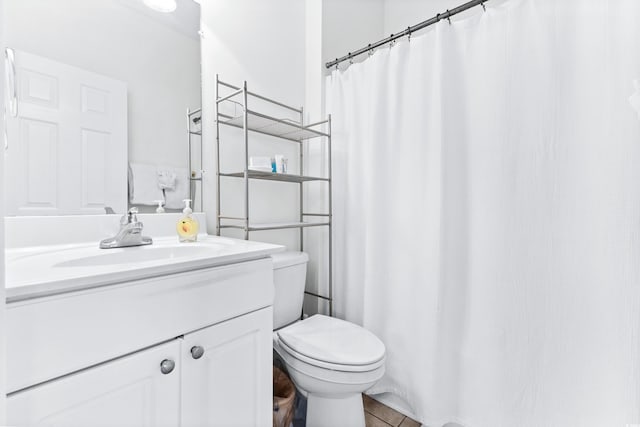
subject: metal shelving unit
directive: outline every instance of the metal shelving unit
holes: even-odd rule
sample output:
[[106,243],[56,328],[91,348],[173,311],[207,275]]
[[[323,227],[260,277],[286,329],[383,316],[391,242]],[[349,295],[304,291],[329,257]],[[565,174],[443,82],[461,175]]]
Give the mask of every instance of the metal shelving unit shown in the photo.
[[[190,183],[189,197],[192,201],[192,207],[196,210],[202,211],[203,207],[202,203],[203,199],[202,172],[203,174],[202,161],[202,127],[198,128],[197,123],[201,123],[201,108],[193,110],[187,108],[187,132],[188,154],[188,164]],[[193,153],[193,147],[194,139],[197,140],[199,152],[199,166],[194,170]],[[197,208],[196,202],[200,205]],[[200,197],[196,199],[196,194]]]
[[[331,151],[331,116],[322,121],[310,124],[304,124],[304,109],[295,108],[247,90],[246,80],[241,87],[222,82],[216,74],[216,147],[217,169],[217,220],[216,229],[219,236],[222,229],[239,229],[244,231],[244,237],[247,241],[251,232],[256,231],[290,229],[299,229],[300,250],[304,250],[304,229],[310,227],[327,227],[328,233],[328,295],[321,295],[305,290],[306,294],[328,302],[330,315],[333,315],[332,260]],[[250,192],[249,187],[249,180],[265,180],[297,184],[300,192],[299,221],[263,224],[252,222],[249,215]],[[276,173],[253,170],[249,169],[249,140],[252,133],[266,135],[298,144],[299,160],[299,173]],[[228,126],[242,129],[244,149],[244,170],[228,173],[221,172],[220,163],[220,126]],[[235,178],[244,180],[243,217],[225,216],[221,214],[221,200],[220,196],[221,178]],[[328,166],[327,177],[308,176],[304,174],[304,144],[314,141],[327,140],[327,162]],[[324,182],[328,187],[328,212],[324,213],[304,212],[304,187],[306,182]],[[249,108],[249,104],[257,101],[265,103],[272,109],[298,116],[298,120],[277,117]],[[226,105],[241,112],[233,115],[222,111]]]

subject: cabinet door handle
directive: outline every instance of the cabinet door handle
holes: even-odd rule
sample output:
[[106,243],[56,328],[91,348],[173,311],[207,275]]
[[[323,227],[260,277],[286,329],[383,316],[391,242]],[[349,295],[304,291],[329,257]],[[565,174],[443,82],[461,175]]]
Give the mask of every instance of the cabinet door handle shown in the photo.
[[193,359],[197,359],[201,358],[204,354],[204,348],[200,346],[193,346],[190,351],[193,358]]
[[174,361],[169,359],[164,359],[160,364],[160,369],[163,375],[164,373],[165,375],[170,373],[174,370],[175,366],[175,362]]

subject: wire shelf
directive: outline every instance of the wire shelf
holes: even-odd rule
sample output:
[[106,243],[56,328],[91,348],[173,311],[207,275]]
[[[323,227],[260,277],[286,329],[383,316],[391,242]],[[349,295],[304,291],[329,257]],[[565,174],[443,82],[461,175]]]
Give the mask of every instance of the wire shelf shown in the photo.
[[[249,224],[248,231],[265,231],[270,230],[289,229],[302,228],[322,226],[329,226],[331,222],[283,222],[281,223],[257,223]],[[245,230],[245,226],[242,224],[221,224],[219,228],[229,228]]]
[[[329,178],[314,177],[289,174],[278,173],[249,170],[247,175],[251,179],[255,179],[276,181],[285,182],[299,183],[313,181],[330,181]],[[229,177],[244,178],[244,172],[239,172],[235,173],[220,173],[220,176]]]
[[[303,126],[298,123],[284,119],[279,119],[260,113],[248,110],[247,114],[249,130],[256,132],[297,142],[318,137],[326,137],[330,135],[313,129],[308,126]],[[233,117],[219,112],[218,117],[218,123],[238,128],[243,128],[244,124],[244,119],[243,115]]]

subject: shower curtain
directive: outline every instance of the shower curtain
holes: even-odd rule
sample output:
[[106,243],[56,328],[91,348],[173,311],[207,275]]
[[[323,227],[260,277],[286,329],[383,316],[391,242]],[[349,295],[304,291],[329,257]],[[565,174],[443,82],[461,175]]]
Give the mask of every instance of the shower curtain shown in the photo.
[[387,374],[370,392],[394,392],[410,405],[418,419],[431,427],[454,421],[468,427],[620,427],[640,425],[640,120],[628,100],[640,75],[640,0],[511,0],[461,21],[442,21],[425,34],[380,49],[363,62],[333,73],[327,80],[327,108],[332,115],[334,156],[335,280],[337,315],[365,326],[381,337],[387,348]]

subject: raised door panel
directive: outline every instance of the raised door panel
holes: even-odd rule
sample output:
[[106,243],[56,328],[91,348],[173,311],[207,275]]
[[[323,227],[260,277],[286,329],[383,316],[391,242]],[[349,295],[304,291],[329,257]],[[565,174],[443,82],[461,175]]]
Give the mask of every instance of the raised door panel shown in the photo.
[[[269,307],[184,336],[183,353],[182,390],[182,427],[229,427],[272,426],[272,309]],[[195,347],[202,347],[204,354],[198,359],[194,358],[190,350]]]
[[21,190],[18,196],[21,200],[21,210],[54,210],[57,206],[57,172],[58,128],[57,124],[38,120],[22,119],[20,123],[21,131],[23,166],[19,169],[24,178],[18,182],[12,182]]
[[[179,425],[180,377],[180,340],[173,341],[55,380],[9,395],[7,399],[7,425],[23,426],[72,427],[163,427],[174,427]],[[161,372],[160,365],[165,358],[176,362],[174,370],[166,375]]]
[[108,181],[106,175],[105,158],[109,147],[110,133],[81,129],[82,177],[82,196],[81,207],[84,209],[100,209],[109,205],[106,199],[106,186]]
[[58,101],[59,85],[58,78],[54,75],[38,72],[25,68],[23,71],[19,93],[20,100],[24,103],[37,105],[58,110]]

